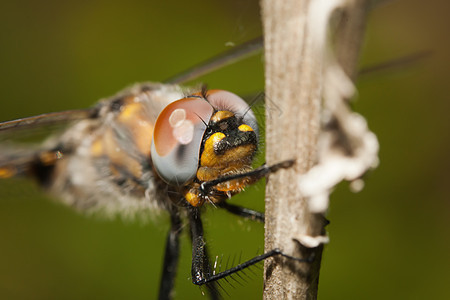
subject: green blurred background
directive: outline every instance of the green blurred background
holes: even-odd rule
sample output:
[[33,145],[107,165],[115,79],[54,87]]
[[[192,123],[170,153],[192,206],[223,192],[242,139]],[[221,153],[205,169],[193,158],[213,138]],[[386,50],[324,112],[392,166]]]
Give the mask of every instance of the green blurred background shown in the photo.
[[[367,75],[358,82],[359,93],[354,108],[366,116],[372,130],[377,134],[381,144],[380,167],[367,178],[365,190],[358,194],[349,193],[348,184],[341,184],[332,196],[328,228],[332,243],[326,246],[321,273],[319,299],[450,299],[450,195],[450,150],[449,49],[450,9],[445,0],[390,2],[374,10],[370,16],[361,61],[362,67],[423,50],[434,50],[429,59],[398,70]],[[47,112],[88,107],[101,98],[106,97],[135,82],[163,80],[192,65],[227,49],[226,42],[238,44],[262,34],[257,1],[108,1],[1,1],[0,6],[0,121]],[[157,294],[165,235],[169,225],[166,217],[152,224],[125,223],[120,220],[108,221],[84,217],[61,205],[54,203],[30,181],[16,179],[0,182],[0,299],[154,299]],[[205,222],[212,255],[251,257],[263,247],[263,225],[241,220],[219,210],[208,209]],[[263,64],[260,55],[201,78],[209,87],[228,89],[242,95],[263,91]],[[177,287],[177,299],[206,299],[198,288],[190,283],[190,263],[191,253],[188,237],[184,235]],[[226,288],[232,299],[262,299],[262,274],[260,270],[249,282]],[[259,184],[232,201],[263,210],[263,184]]]

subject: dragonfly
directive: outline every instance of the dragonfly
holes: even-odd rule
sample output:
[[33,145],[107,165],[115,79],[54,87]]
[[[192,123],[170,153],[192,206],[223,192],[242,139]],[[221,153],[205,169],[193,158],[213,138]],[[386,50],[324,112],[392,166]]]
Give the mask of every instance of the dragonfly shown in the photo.
[[251,106],[236,94],[223,90],[210,90],[205,87],[197,88],[184,88],[181,84],[257,52],[262,49],[262,38],[257,38],[203,63],[161,83],[148,83],[136,84],[89,108],[50,113],[8,121],[0,123],[0,135],[33,130],[40,127],[67,125],[67,129],[55,136],[50,137],[37,147],[27,148],[22,146],[5,144],[0,146],[0,178],[23,177],[34,178],[45,190],[58,197],[63,203],[83,213],[128,216],[163,211],[169,213],[171,224],[167,236],[158,299],[172,299],[180,251],[180,235],[187,221],[192,244],[192,257],[191,276],[193,284],[206,287],[212,300],[220,298],[220,281],[265,259],[277,255],[302,262],[311,261],[292,257],[275,248],[223,271],[211,265],[202,220],[205,206],[209,205],[250,220],[264,223],[264,213],[230,203],[229,199],[266,176],[281,169],[291,167],[295,161],[283,161],[271,166],[263,165],[253,170],[252,163],[259,148],[259,128]]

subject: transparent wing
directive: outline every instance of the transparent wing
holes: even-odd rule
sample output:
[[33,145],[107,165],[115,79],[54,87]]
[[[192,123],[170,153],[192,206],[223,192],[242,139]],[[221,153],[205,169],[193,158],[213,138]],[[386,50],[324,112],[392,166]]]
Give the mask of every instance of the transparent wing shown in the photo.
[[397,70],[401,70],[411,65],[417,64],[421,61],[430,57],[434,53],[430,50],[424,50],[417,52],[413,53],[386,61],[372,65],[362,67],[358,72],[358,76],[363,76],[375,73],[386,71],[392,72]]
[[175,76],[164,81],[165,83],[178,84],[184,83],[197,78],[208,73],[210,73],[225,66],[236,62],[250,56],[255,55],[263,50],[263,37],[261,36],[254,39],[230,49],[230,50],[216,56],[182,72]]
[[[195,66],[165,81],[165,83],[178,84],[192,80],[225,66],[231,64],[262,51],[263,45],[263,37],[261,36],[235,47],[230,50],[218,55]],[[0,134],[7,132],[11,132],[24,129],[32,129],[54,125],[63,125],[73,121],[89,118],[94,118],[98,111],[98,107],[88,109],[72,110],[43,114],[35,116],[2,122],[0,124]]]
[[92,108],[88,109],[72,110],[50,113],[47,113],[35,116],[23,118],[2,122],[0,124],[0,134],[7,131],[12,131],[33,128],[52,125],[65,124],[72,121],[84,119],[91,118],[95,116],[97,112],[97,108]]
[[[88,118],[92,118],[96,116],[97,112],[97,108],[74,110],[50,113],[8,121],[0,123],[0,178],[8,178],[20,175],[30,174],[51,165],[63,155],[58,149],[45,149],[37,143],[54,133],[58,129],[68,126],[71,122]],[[30,145],[31,141],[35,145]]]
[[11,145],[23,147],[23,144],[34,144],[39,143],[48,137],[59,133],[75,121],[96,117],[98,112],[98,106],[88,109],[72,110],[42,114],[40,115],[2,122],[0,122],[0,140],[1,146],[0,151],[6,146],[12,147]]
[[[263,37],[261,36],[235,47],[230,50],[216,56],[182,72],[175,76],[166,80],[165,83],[177,84],[186,82],[194,79],[230,64],[234,63],[247,57],[257,54],[263,50]],[[0,122],[0,137],[7,133],[9,134],[21,129],[33,129],[51,126],[58,126],[67,124],[73,121],[95,117],[98,111],[97,107],[87,109],[71,110],[66,111],[42,114],[40,115],[3,122]],[[417,53],[373,66],[362,68],[359,73],[363,75],[386,69],[392,69],[409,64],[430,56],[430,51],[425,51]]]
[[[164,81],[165,83],[178,84],[184,83],[198,78],[203,75],[210,73],[216,70],[244,59],[250,56],[255,55],[263,51],[264,44],[264,40],[262,36],[261,36],[246,42],[196,65]],[[429,57],[433,52],[429,50],[424,50],[387,61],[364,67],[359,71],[358,75],[365,75],[382,71],[399,69]]]

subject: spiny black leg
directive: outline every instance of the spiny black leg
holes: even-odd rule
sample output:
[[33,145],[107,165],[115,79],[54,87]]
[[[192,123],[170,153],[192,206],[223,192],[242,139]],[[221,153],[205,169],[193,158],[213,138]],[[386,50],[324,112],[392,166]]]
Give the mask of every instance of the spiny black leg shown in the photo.
[[218,184],[223,183],[228,181],[242,178],[247,177],[252,181],[250,182],[255,182],[267,175],[275,172],[281,169],[285,169],[290,167],[294,164],[295,160],[287,160],[270,166],[264,165],[251,171],[245,173],[241,173],[225,176],[214,180],[208,181],[201,183],[199,190],[204,195],[208,196],[211,188]]
[[[192,254],[192,266],[191,270],[192,280],[193,283],[198,285],[197,281],[198,282],[203,281],[204,278],[209,278],[212,274],[208,254],[205,242],[202,222],[200,216],[200,210],[191,206],[188,210],[190,226],[191,228],[191,235],[193,251]],[[206,282],[210,294],[210,298],[214,300],[220,299],[220,295],[217,287],[215,282]]]
[[279,249],[274,249],[229,269],[216,274],[211,272],[210,266],[207,257],[202,223],[200,217],[200,213],[198,209],[191,206],[188,210],[190,223],[193,248],[192,261],[192,267],[191,271],[192,277],[192,282],[197,285],[202,285],[206,284],[209,286],[216,281],[231,275],[255,264],[267,258],[279,255],[299,262],[311,262],[315,258],[312,256],[306,259],[297,258],[284,253]]
[[206,284],[213,282],[231,275],[235,273],[243,270],[261,261],[271,257],[279,255],[299,262],[307,262],[309,263],[313,261],[314,257],[312,256],[306,259],[302,259],[291,256],[284,253],[278,248],[272,250],[261,255],[255,257],[247,261],[229,269],[214,275],[202,278],[202,280],[194,283],[199,285]]
[[230,204],[225,201],[219,204],[218,205],[218,206],[225,209],[229,212],[236,215],[252,220],[257,221],[264,223],[264,217],[265,219],[264,213],[260,212],[240,206],[232,204]]
[[168,300],[172,299],[172,295],[179,257],[179,238],[182,228],[181,222],[178,211],[173,210],[175,211],[171,211],[171,227],[167,237],[166,244],[164,261],[161,281],[160,284],[159,295],[158,300]]
[[[219,287],[217,283],[218,282],[211,282],[207,284],[206,284],[209,294],[211,300],[217,300],[222,299],[222,298],[219,291]],[[204,249],[205,256],[204,259],[205,259],[204,264],[206,266],[206,270],[207,274],[211,274],[212,272],[209,256],[208,248],[205,244]]]

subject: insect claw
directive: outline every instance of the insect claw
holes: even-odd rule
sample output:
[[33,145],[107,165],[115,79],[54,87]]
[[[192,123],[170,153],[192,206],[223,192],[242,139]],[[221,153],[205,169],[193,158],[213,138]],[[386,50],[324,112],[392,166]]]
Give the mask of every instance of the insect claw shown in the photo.
[[300,258],[296,257],[286,254],[279,249],[280,248],[275,248],[274,251],[278,254],[282,256],[295,261],[300,262],[312,263],[314,261],[315,257],[315,253],[313,252],[309,257],[305,258]]

